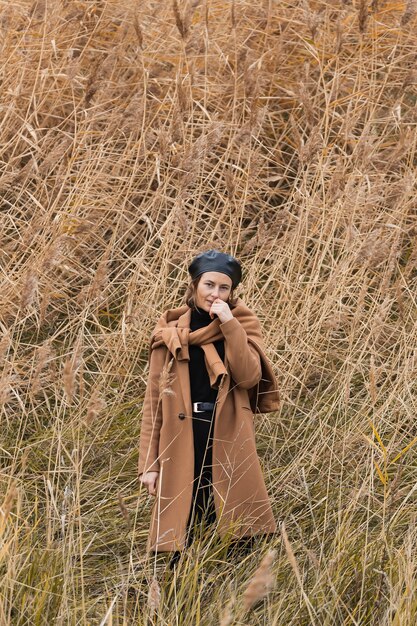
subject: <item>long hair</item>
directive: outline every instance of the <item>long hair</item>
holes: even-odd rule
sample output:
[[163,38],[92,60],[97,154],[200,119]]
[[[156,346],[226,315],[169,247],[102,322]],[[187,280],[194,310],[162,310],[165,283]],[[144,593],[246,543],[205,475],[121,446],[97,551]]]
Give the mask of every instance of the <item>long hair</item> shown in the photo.
[[[187,305],[191,308],[198,308],[195,303],[196,299],[195,297],[198,284],[203,275],[200,275],[190,282],[187,288],[184,298]],[[237,305],[237,298],[234,297],[234,290],[232,286],[228,299],[226,301],[229,306],[233,307]]]

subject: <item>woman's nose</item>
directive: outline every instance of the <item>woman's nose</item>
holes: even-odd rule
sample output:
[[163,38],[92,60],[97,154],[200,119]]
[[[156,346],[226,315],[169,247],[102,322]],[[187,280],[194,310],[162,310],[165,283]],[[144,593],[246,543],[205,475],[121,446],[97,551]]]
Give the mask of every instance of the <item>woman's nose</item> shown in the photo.
[[218,288],[214,288],[212,292],[212,295],[216,297],[216,298],[219,297],[219,288],[217,287]]

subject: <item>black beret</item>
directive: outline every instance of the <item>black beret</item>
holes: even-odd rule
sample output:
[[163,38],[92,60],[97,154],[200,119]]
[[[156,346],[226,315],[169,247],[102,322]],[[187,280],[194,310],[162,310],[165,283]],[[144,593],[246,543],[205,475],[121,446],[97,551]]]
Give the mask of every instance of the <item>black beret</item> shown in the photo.
[[204,272],[216,271],[228,275],[232,280],[232,285],[234,289],[237,286],[241,280],[242,276],[241,264],[236,258],[227,254],[221,252],[215,249],[211,249],[196,256],[189,265],[188,270],[193,280]]

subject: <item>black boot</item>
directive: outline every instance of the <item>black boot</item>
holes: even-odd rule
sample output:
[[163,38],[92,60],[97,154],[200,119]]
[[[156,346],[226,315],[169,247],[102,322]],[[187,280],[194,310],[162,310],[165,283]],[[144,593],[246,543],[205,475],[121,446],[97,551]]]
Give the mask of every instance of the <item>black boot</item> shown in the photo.
[[251,536],[246,536],[236,540],[232,541],[227,550],[227,559],[235,557],[240,559],[243,558],[252,552],[254,547],[255,541],[255,537]]
[[181,552],[179,551],[175,551],[169,562],[169,567],[172,571],[175,568],[181,556]]

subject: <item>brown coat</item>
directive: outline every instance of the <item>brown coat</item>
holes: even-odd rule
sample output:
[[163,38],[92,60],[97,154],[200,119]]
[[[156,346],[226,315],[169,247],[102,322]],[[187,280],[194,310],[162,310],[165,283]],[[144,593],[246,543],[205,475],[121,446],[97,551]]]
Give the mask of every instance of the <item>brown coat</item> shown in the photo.
[[[277,529],[264,481],[255,442],[254,414],[277,410],[279,401],[275,378],[265,353],[258,318],[239,298],[237,306],[231,309],[234,318],[224,323],[216,320],[225,342],[225,373],[220,383],[215,411],[212,459],[213,491],[218,533],[223,538],[228,532],[232,538],[265,533],[274,533]],[[186,527],[191,505],[194,475],[193,433],[188,360],[175,358],[166,345],[162,344],[150,351],[148,384],[145,395],[139,447],[139,473],[158,470],[157,493],[153,505],[147,549],[160,552],[180,550],[185,547]],[[185,306],[167,311],[160,319],[156,328],[167,323],[186,329],[190,326],[191,308]],[[169,369],[169,385],[165,375],[160,386],[160,374],[165,367]]]

